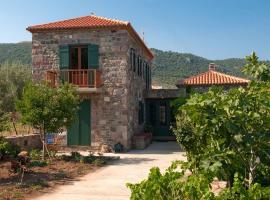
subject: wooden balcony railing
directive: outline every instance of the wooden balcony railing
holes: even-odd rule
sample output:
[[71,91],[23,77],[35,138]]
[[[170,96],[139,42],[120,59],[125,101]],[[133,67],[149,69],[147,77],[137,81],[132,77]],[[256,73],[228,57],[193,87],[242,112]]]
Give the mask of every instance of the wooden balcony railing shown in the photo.
[[79,86],[77,87],[90,88],[97,88],[101,86],[101,73],[99,70],[93,69],[70,69],[72,70],[66,69],[68,70],[50,70],[46,72],[46,76],[45,78],[47,83],[48,83],[52,86],[56,86],[62,83],[67,82]]

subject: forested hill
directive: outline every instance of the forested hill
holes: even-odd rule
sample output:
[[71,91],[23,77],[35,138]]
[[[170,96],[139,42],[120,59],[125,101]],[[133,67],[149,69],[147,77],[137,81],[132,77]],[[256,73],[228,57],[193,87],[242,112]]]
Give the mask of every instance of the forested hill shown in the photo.
[[240,69],[245,65],[245,59],[233,58],[222,60],[210,60],[192,54],[186,53],[180,53],[169,51],[163,51],[156,49],[151,49],[155,56],[153,63],[154,66],[153,71],[153,80],[154,84],[162,85],[169,88],[174,86],[177,80],[185,78],[208,70],[209,63],[215,63],[218,65],[217,70],[225,73],[242,77],[244,76]]
[[21,42],[19,43],[0,43],[0,64],[6,62],[21,62],[22,64],[29,65],[31,64],[31,42]]
[[[180,79],[195,75],[208,69],[208,64],[213,62],[218,65],[218,71],[224,72],[232,75],[243,76],[241,68],[245,63],[244,59],[239,59],[235,58],[222,60],[210,60],[192,54],[186,53],[180,53],[168,51],[163,51],[155,49],[151,49],[155,56],[153,63],[154,66],[153,71],[153,80],[154,84],[161,85],[167,88],[174,87],[176,81]],[[9,61],[21,62],[22,64],[29,65],[31,64],[31,42],[22,42],[14,44],[15,43],[0,44],[0,64]]]

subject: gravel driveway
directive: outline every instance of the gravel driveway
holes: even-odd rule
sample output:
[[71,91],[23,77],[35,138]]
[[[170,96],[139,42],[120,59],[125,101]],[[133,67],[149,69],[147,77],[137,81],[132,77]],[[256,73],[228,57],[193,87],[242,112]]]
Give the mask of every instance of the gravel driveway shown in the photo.
[[86,175],[69,185],[60,186],[53,192],[34,199],[37,200],[125,200],[129,199],[130,193],[129,189],[127,189],[125,185],[127,182],[136,183],[146,178],[150,168],[156,166],[160,167],[163,171],[170,165],[171,161],[178,160],[185,160],[184,153],[180,151],[178,144],[175,142],[155,142],[145,150],[133,150],[123,154],[117,154],[120,156],[120,160],[111,165],[102,168],[92,173]]

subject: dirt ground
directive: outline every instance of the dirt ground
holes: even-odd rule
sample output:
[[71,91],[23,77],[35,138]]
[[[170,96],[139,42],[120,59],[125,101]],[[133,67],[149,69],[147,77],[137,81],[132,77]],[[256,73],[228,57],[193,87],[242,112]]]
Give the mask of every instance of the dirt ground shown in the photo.
[[67,182],[73,181],[77,178],[90,172],[95,170],[100,167],[93,164],[88,164],[86,163],[65,161],[58,159],[53,159],[47,166],[41,167],[31,167],[29,172],[25,174],[23,180],[23,184],[20,184],[20,180],[21,176],[10,171],[10,162],[0,162],[0,200],[17,200],[26,199],[29,197],[37,196],[46,192],[50,190],[54,190],[57,185],[69,184]]

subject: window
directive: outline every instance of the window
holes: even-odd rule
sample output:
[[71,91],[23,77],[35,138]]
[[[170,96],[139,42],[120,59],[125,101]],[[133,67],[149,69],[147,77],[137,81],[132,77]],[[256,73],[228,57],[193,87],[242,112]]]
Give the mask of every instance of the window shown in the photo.
[[141,58],[142,57],[138,56],[137,69],[137,74],[140,75],[140,70],[141,62]]
[[145,72],[146,76],[146,80],[145,78],[146,85],[146,89],[149,89],[148,83],[149,85],[149,67],[147,64],[146,66]]
[[143,64],[143,60],[141,58],[140,62],[140,66],[139,70],[140,68],[139,72],[139,76],[142,76],[142,72]]
[[136,72],[136,67],[138,62],[138,58],[135,54],[134,52],[134,61],[133,72]]
[[88,67],[88,50],[87,46],[71,46],[70,51],[70,59],[71,69],[87,69]]
[[139,117],[138,115],[139,119],[138,122],[139,120],[139,124],[142,124],[144,121],[144,105],[142,101],[139,101]]
[[166,105],[167,104],[163,103],[161,105],[160,103],[159,112],[159,120],[160,124],[165,125],[166,125],[167,121],[166,123],[167,119],[166,121]]
[[144,60],[142,70],[143,79],[145,79],[145,74],[146,62]]
[[134,68],[135,64],[135,52],[133,48],[131,48],[130,51],[130,62],[131,70]]

